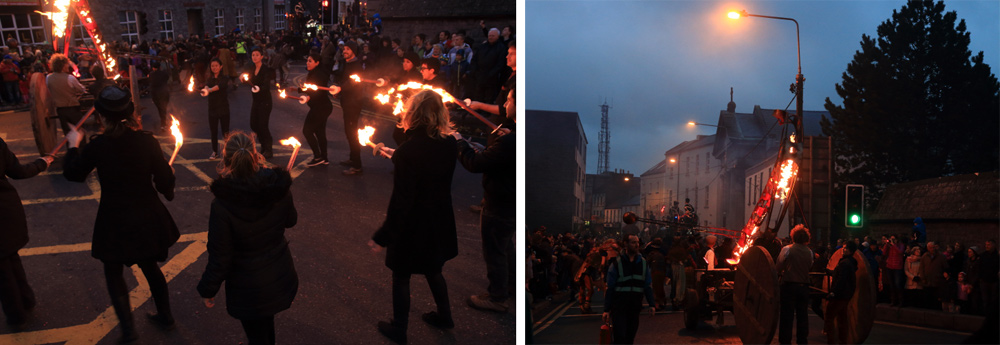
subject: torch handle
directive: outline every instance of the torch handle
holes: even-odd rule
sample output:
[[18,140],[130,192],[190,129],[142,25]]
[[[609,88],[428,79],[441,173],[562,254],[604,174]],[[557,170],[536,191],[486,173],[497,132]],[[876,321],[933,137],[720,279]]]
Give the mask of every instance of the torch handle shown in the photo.
[[168,163],[169,166],[172,166],[173,162],[174,162],[180,147],[183,145],[179,143],[176,145],[175,146],[175,150],[174,150],[170,159]]
[[[74,126],[74,130],[78,130],[93,113],[96,109],[92,107],[85,115],[81,120],[81,121]],[[64,145],[68,142],[68,138],[64,138],[57,147],[56,146],[48,156],[55,156]]]
[[295,147],[291,156],[286,170],[290,172],[292,168],[297,155],[297,153],[299,149],[299,147]]
[[458,104],[461,107],[473,115],[478,119],[489,126],[493,130],[497,130],[498,126],[494,124],[464,104],[464,102],[460,100],[456,100],[454,103]]

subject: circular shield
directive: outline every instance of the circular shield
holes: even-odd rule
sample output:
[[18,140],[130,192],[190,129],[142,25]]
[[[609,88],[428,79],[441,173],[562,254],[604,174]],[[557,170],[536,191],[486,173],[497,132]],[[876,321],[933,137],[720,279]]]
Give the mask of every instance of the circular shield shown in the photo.
[[[876,302],[877,281],[872,274],[872,269],[861,251],[857,250],[854,254],[854,258],[858,263],[858,269],[856,273],[856,287],[855,292],[847,306],[848,320],[846,325],[837,325],[838,328],[843,327],[848,328],[848,334],[842,343],[849,344],[861,344],[867,339],[874,324],[876,310],[875,306]],[[843,256],[843,248],[831,255],[830,261],[834,268]]]
[[746,344],[768,344],[773,339],[779,319],[780,304],[778,278],[774,263],[766,249],[757,246],[747,249],[741,258],[735,274],[733,309],[736,325],[742,342]]

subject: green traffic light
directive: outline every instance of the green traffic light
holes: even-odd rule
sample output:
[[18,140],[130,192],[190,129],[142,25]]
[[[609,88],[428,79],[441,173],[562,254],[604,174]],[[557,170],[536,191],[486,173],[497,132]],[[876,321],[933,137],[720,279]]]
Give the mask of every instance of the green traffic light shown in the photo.
[[856,214],[852,214],[850,218],[851,224],[859,224],[861,219],[859,215]]

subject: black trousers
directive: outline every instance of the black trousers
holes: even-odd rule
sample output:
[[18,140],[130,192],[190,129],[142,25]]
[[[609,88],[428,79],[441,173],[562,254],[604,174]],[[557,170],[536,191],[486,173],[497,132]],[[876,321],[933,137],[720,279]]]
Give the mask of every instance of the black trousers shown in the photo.
[[271,345],[275,344],[275,334],[274,317],[272,316],[256,319],[239,319],[248,338],[248,345]]
[[27,311],[32,309],[36,305],[36,300],[33,291],[27,282],[24,269],[18,254],[15,253],[6,257],[0,259],[0,304],[5,315],[7,324],[19,324],[25,321]]
[[[113,303],[113,307],[120,320],[130,317],[131,313],[131,307],[127,304],[128,288],[123,277],[123,268],[127,266],[120,263],[103,262],[105,278],[109,294],[113,302],[122,301],[126,301],[123,306],[119,303]],[[150,291],[157,309],[158,314],[163,315],[171,315],[169,300],[169,294],[165,277],[155,261],[150,260],[137,263],[149,285]]]
[[492,299],[496,301],[503,301],[510,297],[511,286],[514,282],[515,266],[515,253],[513,239],[515,227],[513,218],[509,218],[490,215],[488,211],[484,210],[481,215],[481,229],[483,253],[487,269],[487,277],[489,282],[488,291]]
[[635,340],[635,336],[639,326],[639,318],[641,310],[641,303],[637,306],[616,305],[614,310],[610,312],[612,321],[613,344],[633,344]]
[[794,319],[796,325],[795,332],[797,344],[807,344],[808,332],[809,328],[808,323],[809,289],[808,284],[788,283],[780,285],[780,306],[779,329],[779,344],[790,344],[792,339],[792,324]]
[[152,98],[154,104],[157,109],[159,117],[159,128],[166,128],[169,126],[168,121],[167,105],[168,105],[170,97],[169,92],[165,92],[161,94],[154,94]]
[[212,147],[214,152],[219,153],[218,144],[218,138],[220,123],[223,137],[227,136],[229,132],[230,116],[228,109],[221,111],[210,109],[209,110],[209,121]]
[[253,101],[251,106],[250,123],[251,130],[256,134],[258,139],[261,144],[261,152],[269,152],[272,150],[273,140],[269,130],[269,120],[273,105],[272,101],[269,100],[265,101]]
[[315,157],[328,159],[327,150],[326,125],[332,109],[332,105],[328,107],[322,106],[315,108],[311,108],[306,117],[302,130],[303,134]]
[[55,110],[60,121],[61,128],[63,129],[64,135],[68,134],[72,127],[76,125],[82,118],[84,114],[80,110],[79,106],[74,106],[70,107],[60,107]]
[[[401,328],[405,330],[407,328],[409,311],[411,303],[410,298],[410,278],[413,273],[393,271],[392,276],[393,325]],[[448,298],[447,287],[445,279],[440,271],[434,273],[425,275],[437,308],[437,313],[443,317],[449,319],[451,318],[450,303]]]
[[358,139],[358,123],[362,108],[362,103],[359,101],[346,99],[342,99],[341,103],[343,112],[345,134],[350,150],[349,158],[353,168],[362,169],[362,164],[360,156],[361,145]]

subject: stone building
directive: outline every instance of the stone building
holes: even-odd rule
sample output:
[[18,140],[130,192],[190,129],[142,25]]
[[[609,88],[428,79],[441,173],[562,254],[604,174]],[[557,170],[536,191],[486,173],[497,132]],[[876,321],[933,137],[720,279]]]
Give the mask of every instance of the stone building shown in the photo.
[[526,224],[529,230],[544,226],[554,233],[560,233],[578,230],[586,219],[584,211],[586,168],[586,151],[587,139],[578,114],[574,112],[527,110],[526,117],[531,118],[531,126],[525,126],[527,147],[533,148],[525,151],[525,161],[528,167],[525,174],[526,202]]
[[409,45],[412,37],[420,32],[430,37],[436,37],[439,32],[446,30],[453,33],[463,29],[470,38],[465,41],[473,47],[486,40],[478,21],[484,20],[488,28],[495,27],[499,29],[506,25],[516,25],[516,0],[496,0],[492,1],[476,0],[441,0],[437,1],[385,0],[368,0],[367,5],[369,17],[378,12],[383,21],[384,35],[401,39],[404,45]]
[[997,239],[1000,232],[1000,172],[988,172],[935,178],[892,185],[886,189],[873,214],[867,218],[865,226],[870,229],[872,236],[879,238],[884,235],[895,234],[910,236],[915,217],[921,217],[926,225],[928,241],[950,244],[957,242],[963,243],[967,247],[974,245],[982,247],[986,239]]

